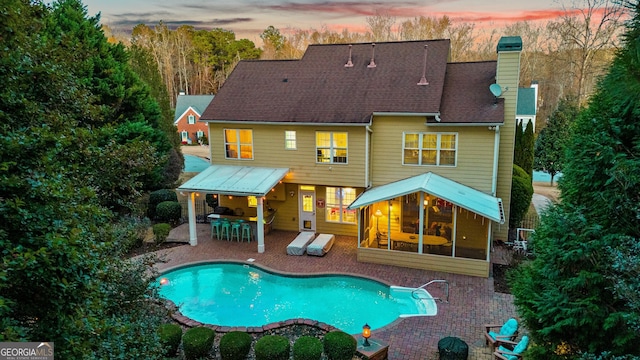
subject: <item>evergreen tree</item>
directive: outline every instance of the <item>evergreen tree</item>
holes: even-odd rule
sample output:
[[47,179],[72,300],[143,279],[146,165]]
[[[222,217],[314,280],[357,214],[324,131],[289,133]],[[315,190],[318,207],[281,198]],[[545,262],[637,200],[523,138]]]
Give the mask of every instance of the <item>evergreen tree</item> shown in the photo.
[[534,170],[543,171],[551,175],[551,185],[553,185],[554,177],[563,170],[564,164],[565,150],[570,137],[571,130],[571,125],[578,116],[579,110],[577,103],[573,98],[569,97],[561,100],[557,108],[548,120],[546,127],[541,130],[535,142],[534,155]]
[[514,142],[514,164],[523,169],[523,132],[522,121],[518,121],[516,125],[516,130]]
[[[53,341],[56,345],[56,356],[63,359],[94,359],[159,358],[161,351],[155,329],[163,319],[162,307],[155,305],[156,293],[150,286],[153,273],[143,262],[121,260],[120,248],[128,237],[134,236],[135,223],[123,229],[113,225],[115,220],[108,204],[112,202],[129,209],[134,195],[141,192],[143,178],[156,169],[157,148],[147,141],[113,130],[124,124],[147,123],[145,116],[153,113],[153,104],[134,94],[142,94],[120,63],[122,53],[99,36],[96,18],[87,18],[80,1],[63,1],[49,6],[29,0],[6,0],[0,8],[0,37],[4,46],[0,56],[0,165],[0,248],[2,252],[0,271],[0,341]],[[147,135],[158,133],[141,126],[134,130]],[[127,116],[133,116],[137,121],[127,122]],[[134,97],[121,101],[116,96]]]
[[533,128],[533,122],[528,122],[521,139],[521,167],[532,179],[533,175],[534,149],[534,144],[535,142]]
[[629,7],[634,14],[624,38],[624,45],[619,51],[608,73],[600,82],[596,93],[576,121],[568,146],[560,189],[562,202],[545,213],[532,242],[535,259],[521,266],[514,275],[512,283],[516,304],[535,343],[529,354],[537,359],[576,358],[582,354],[589,358],[602,355],[640,357],[640,317],[637,292],[640,287],[637,258],[640,223],[640,102],[640,4],[635,0]]

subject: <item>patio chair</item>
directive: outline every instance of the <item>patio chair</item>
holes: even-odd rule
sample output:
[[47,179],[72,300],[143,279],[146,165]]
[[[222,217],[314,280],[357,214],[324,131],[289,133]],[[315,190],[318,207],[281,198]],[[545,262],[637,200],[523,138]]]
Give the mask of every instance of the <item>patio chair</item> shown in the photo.
[[[518,329],[519,325],[517,320],[513,318],[509,318],[504,324],[484,324],[485,330],[485,340],[486,344],[491,346],[491,350],[496,346],[497,342],[505,340],[511,341],[515,340],[518,334]],[[498,332],[493,331],[492,329],[496,329],[500,328]]]
[[515,342],[506,340],[502,341],[503,340],[499,341],[499,346],[494,353],[495,359],[504,360],[519,360],[523,358],[522,354],[527,348],[529,344],[529,338],[525,334],[519,342]]

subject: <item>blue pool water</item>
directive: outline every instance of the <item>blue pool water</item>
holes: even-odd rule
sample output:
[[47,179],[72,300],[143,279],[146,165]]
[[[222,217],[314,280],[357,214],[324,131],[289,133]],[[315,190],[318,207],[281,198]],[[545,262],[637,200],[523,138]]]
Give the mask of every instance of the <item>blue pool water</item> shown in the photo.
[[211,164],[206,160],[196,156],[190,155],[184,155],[184,167],[183,172],[200,172],[204,170]]
[[231,263],[209,263],[186,267],[165,273],[157,279],[160,295],[174,302],[185,316],[203,323],[225,326],[260,326],[289,319],[302,318],[320,321],[352,334],[360,333],[365,322],[375,329],[388,325],[399,317],[414,316],[434,316],[438,311],[432,296],[422,289],[420,295],[424,300],[415,299],[411,294],[412,289],[391,287],[374,281],[358,277],[334,275],[295,277],[273,274],[253,266]]
[[[533,182],[545,182],[550,183],[551,177],[548,173],[540,171],[534,171],[533,174]],[[554,176],[554,183],[556,183],[559,178],[562,177],[562,173],[559,173]]]

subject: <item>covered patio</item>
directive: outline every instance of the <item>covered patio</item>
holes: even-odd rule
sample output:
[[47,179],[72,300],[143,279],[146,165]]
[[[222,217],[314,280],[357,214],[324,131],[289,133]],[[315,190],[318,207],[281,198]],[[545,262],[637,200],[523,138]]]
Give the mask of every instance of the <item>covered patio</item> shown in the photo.
[[[290,170],[286,168],[275,168],[240,166],[212,165],[177,188],[178,192],[187,194],[188,202],[189,243],[193,246],[198,245],[198,235],[196,229],[196,223],[195,200],[196,194],[209,194],[248,197],[256,197],[256,213],[255,222],[259,225],[264,223],[265,217],[263,205],[265,196],[280,183]],[[262,254],[265,250],[263,226],[256,226],[256,237],[258,245],[258,252]]]

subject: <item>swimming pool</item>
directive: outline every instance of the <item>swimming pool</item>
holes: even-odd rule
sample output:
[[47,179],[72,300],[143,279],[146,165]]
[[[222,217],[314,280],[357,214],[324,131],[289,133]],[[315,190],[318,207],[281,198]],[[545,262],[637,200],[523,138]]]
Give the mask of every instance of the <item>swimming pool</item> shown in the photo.
[[413,288],[393,287],[361,277],[341,275],[287,276],[265,271],[255,266],[235,263],[207,263],[180,268],[163,274],[157,280],[160,295],[174,302],[183,315],[202,323],[215,325],[257,327],[290,319],[303,318],[320,321],[352,334],[360,333],[365,322],[375,329],[386,326],[400,317],[437,315],[437,306],[429,293],[421,289],[417,300],[412,294]]

